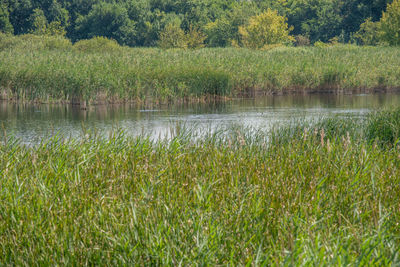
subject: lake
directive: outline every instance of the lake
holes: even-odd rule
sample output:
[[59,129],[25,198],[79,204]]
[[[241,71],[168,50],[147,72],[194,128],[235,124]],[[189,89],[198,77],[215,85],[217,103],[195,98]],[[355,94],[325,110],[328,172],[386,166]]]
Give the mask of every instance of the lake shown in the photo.
[[179,124],[199,132],[211,131],[233,125],[258,128],[267,130],[273,125],[280,124],[301,118],[310,119],[314,118],[338,116],[349,116],[361,119],[372,110],[382,108],[400,106],[400,94],[348,95],[317,94],[313,95],[294,95],[270,96],[253,99],[239,99],[221,102],[172,105],[165,105],[149,108],[143,108],[132,105],[104,106],[92,106],[87,110],[81,110],[77,107],[68,105],[49,105],[13,104],[6,102],[0,102],[0,125],[4,134],[11,134],[19,138],[23,143],[34,144],[47,137],[57,134],[66,137],[81,137],[84,129],[106,134],[116,129],[123,129],[127,135],[134,135],[146,134],[155,139],[169,136],[172,128]]

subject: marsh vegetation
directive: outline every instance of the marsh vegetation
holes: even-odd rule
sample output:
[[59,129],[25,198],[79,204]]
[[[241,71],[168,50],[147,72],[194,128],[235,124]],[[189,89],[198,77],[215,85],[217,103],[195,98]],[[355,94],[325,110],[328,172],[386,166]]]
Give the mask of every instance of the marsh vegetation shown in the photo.
[[131,138],[118,131],[107,139],[90,135],[80,140],[48,139],[33,147],[24,146],[11,136],[3,137],[0,147],[0,234],[0,260],[5,264],[105,264],[144,264],[255,264],[334,264],[387,265],[399,263],[400,177],[399,118],[400,110],[374,112],[362,122],[337,118],[316,121],[312,123],[303,121],[268,132],[249,129],[232,128],[195,139],[190,129],[176,128],[174,138],[167,140],[151,141],[145,136]]
[[135,48],[121,47],[115,42],[102,38],[78,42],[73,45],[66,39],[58,37],[39,37],[32,35],[16,37],[1,35],[0,60],[0,84],[2,98],[24,101],[49,102],[72,102],[76,99],[92,102],[120,102],[137,101],[163,102],[203,98],[209,96],[229,97],[292,92],[364,92],[398,90],[400,82],[400,50],[395,47],[360,47],[349,45],[339,45],[327,47],[275,47],[267,51],[253,50],[241,48],[206,48],[198,50],[145,48]]

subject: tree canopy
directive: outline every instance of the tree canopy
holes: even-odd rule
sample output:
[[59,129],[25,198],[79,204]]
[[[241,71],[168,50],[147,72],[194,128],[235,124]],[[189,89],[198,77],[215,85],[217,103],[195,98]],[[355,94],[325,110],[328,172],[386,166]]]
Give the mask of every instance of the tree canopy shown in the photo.
[[[173,31],[176,36],[186,36],[187,41],[192,34],[192,42],[195,34],[199,39],[194,43],[209,46],[229,46],[233,43],[240,43],[244,36],[238,31],[247,27],[259,16],[269,10],[276,12],[277,16],[284,18],[293,36],[298,40],[308,40],[312,43],[319,41],[326,42],[334,38],[340,42],[364,42],[356,34],[374,28],[374,23],[380,21],[384,34],[379,36],[385,39],[387,43],[398,45],[398,32],[399,26],[397,22],[399,0],[283,0],[129,0],[0,0],[0,32],[19,34],[34,32],[38,33],[49,27],[57,28],[56,32],[62,32],[74,42],[84,39],[101,36],[116,40],[120,45],[139,46],[155,46],[161,43],[160,38],[166,39],[168,31]],[[371,43],[376,43],[371,36],[364,40],[371,38]],[[174,26],[181,29],[175,31]]]

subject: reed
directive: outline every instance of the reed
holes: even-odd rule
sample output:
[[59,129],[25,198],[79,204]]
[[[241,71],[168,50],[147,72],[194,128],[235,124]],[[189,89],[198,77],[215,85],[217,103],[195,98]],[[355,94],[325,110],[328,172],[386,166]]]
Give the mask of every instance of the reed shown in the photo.
[[118,47],[112,41],[102,38],[70,44],[67,40],[51,37],[43,38],[29,35],[20,37],[1,35],[0,56],[0,85],[3,98],[46,102],[53,101],[70,101],[74,98],[80,98],[90,102],[102,101],[111,102],[142,101],[172,101],[209,96],[235,97],[262,94],[297,92],[364,92],[398,90],[400,85],[400,50],[396,47],[360,47],[349,45],[339,45],[325,48],[309,47],[281,47],[266,51],[230,48],[207,48],[196,50]]
[[[177,125],[169,139],[154,141],[145,136],[131,138],[118,131],[106,139],[87,132],[81,140],[66,140],[59,137],[43,140],[41,144],[31,147],[24,146],[16,139],[6,135],[2,140],[0,150],[0,261],[6,265],[132,265],[317,265],[399,265],[400,229],[400,205],[398,199],[400,192],[400,147],[395,143],[378,146],[361,135],[349,133],[345,130],[333,130],[344,121],[322,120],[316,123],[298,122],[299,135],[293,135],[284,142],[272,138],[277,132],[270,133],[248,129],[233,128],[208,134],[200,138],[184,127]],[[371,122],[368,118],[360,127],[370,127]],[[305,131],[304,125],[309,125],[310,131]],[[381,140],[379,134],[372,139]],[[383,120],[383,125],[391,120]]]

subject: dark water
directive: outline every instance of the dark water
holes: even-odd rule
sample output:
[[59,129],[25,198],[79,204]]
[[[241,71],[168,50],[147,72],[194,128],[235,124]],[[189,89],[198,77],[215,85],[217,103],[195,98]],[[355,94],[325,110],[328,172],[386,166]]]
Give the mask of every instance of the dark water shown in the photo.
[[155,138],[168,136],[172,129],[178,124],[194,129],[199,132],[217,129],[232,125],[248,126],[267,129],[277,123],[281,124],[299,118],[314,118],[334,116],[350,116],[360,118],[366,115],[369,111],[380,108],[400,106],[400,94],[380,94],[376,95],[307,95],[273,96],[254,99],[244,99],[203,104],[164,106],[148,109],[131,106],[94,106],[85,111],[68,105],[17,105],[4,102],[0,102],[0,125],[4,132],[17,136],[25,143],[33,144],[38,142],[44,137],[48,137],[57,134],[67,137],[81,137],[84,129],[106,134],[117,128],[123,130],[130,135],[148,134]]

